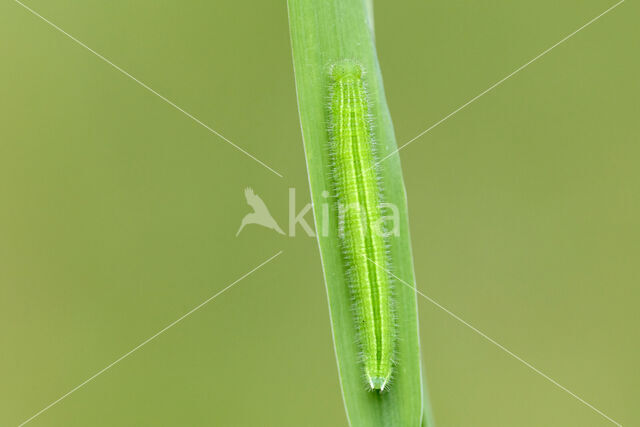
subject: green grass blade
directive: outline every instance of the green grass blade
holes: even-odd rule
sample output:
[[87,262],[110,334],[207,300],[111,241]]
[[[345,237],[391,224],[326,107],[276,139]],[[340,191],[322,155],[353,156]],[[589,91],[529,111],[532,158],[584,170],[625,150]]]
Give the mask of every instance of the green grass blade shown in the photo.
[[[370,0],[289,0],[289,16],[299,108],[318,238],[328,295],[334,341],[344,401],[351,426],[397,426],[408,427],[424,425],[423,415],[428,407],[422,380],[415,291],[399,283],[394,284],[397,320],[397,362],[390,389],[382,393],[367,391],[359,358],[359,353],[350,295],[337,231],[338,225],[334,207],[326,219],[322,208],[332,201],[322,194],[326,191],[331,193],[333,188],[329,152],[328,118],[327,103],[329,98],[327,74],[330,64],[345,59],[356,60],[367,70],[365,77],[369,94],[370,110],[374,124],[373,133],[379,160],[396,150],[395,136],[385,97],[374,43],[371,4]],[[409,234],[406,198],[399,158],[396,153],[378,166],[383,192],[383,201],[394,204],[399,210],[399,236],[388,239],[392,273],[409,283],[415,284]]]

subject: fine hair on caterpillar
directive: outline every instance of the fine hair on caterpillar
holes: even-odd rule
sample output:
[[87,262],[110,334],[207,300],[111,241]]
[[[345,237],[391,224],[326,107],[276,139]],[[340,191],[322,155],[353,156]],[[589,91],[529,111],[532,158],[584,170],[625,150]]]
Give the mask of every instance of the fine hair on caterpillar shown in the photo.
[[345,269],[353,303],[354,319],[366,382],[371,390],[383,391],[387,388],[394,369],[394,353],[396,345],[395,320],[391,278],[385,269],[389,266],[388,240],[389,232],[385,231],[381,187],[375,164],[375,145],[372,119],[364,77],[364,68],[355,60],[342,60],[331,65],[329,72],[329,118],[330,154],[339,220],[338,236],[340,240]]
[[[387,209],[391,211],[391,215],[381,215],[377,222],[372,225],[372,230],[383,238],[398,237],[400,234],[400,230],[398,221],[399,211],[395,204],[390,203],[380,202],[380,208],[383,213]],[[339,220],[338,227],[338,235],[342,240],[344,237],[344,223],[343,219],[346,211],[351,209],[357,212],[356,217],[359,217],[363,224],[361,225],[366,226],[363,222],[367,220],[362,206],[357,204],[343,205],[338,202],[337,204],[337,208]],[[391,228],[386,224],[391,223]]]

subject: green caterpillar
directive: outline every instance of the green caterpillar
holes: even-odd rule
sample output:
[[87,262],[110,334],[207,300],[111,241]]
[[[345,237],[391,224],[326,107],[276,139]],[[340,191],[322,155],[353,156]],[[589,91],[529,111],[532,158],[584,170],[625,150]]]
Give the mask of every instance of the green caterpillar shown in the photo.
[[363,78],[364,69],[357,62],[347,60],[334,64],[330,71],[330,127],[332,158],[341,227],[340,233],[345,261],[348,267],[348,277],[353,299],[365,377],[371,390],[384,390],[392,376],[395,333],[390,279],[386,271],[376,266],[386,266],[388,256],[382,228],[380,200],[380,190],[374,166],[374,152],[368,100]]

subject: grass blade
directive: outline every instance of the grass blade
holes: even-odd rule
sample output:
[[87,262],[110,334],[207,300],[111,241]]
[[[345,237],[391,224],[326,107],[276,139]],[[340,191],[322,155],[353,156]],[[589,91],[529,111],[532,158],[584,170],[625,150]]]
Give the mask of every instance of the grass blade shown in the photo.
[[[415,290],[396,283],[394,294],[397,319],[397,362],[390,390],[382,393],[368,391],[364,382],[350,294],[338,234],[338,218],[332,206],[328,216],[324,207],[331,202],[331,198],[324,197],[333,189],[329,154],[328,115],[328,71],[331,64],[346,59],[355,60],[367,70],[365,76],[378,158],[382,159],[396,149],[395,135],[385,98],[380,70],[375,49],[373,31],[373,17],[370,0],[327,0],[319,2],[308,0],[289,0],[289,17],[299,108],[318,238],[329,302],[334,342],[343,396],[348,417],[352,426],[401,426],[406,427],[426,425],[428,418],[424,413],[428,405],[422,379]],[[388,239],[392,273],[409,283],[415,283],[410,243],[406,198],[399,158],[397,152],[380,164],[379,172],[383,201],[397,206],[399,235]]]

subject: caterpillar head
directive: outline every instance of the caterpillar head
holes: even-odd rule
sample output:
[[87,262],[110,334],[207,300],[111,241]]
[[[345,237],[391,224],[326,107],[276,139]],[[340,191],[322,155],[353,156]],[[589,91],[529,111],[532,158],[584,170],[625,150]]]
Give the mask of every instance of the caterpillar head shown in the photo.
[[357,62],[353,60],[343,60],[333,64],[331,67],[330,74],[332,81],[338,81],[342,80],[346,78],[355,79],[360,79],[363,74],[363,69],[361,65]]

